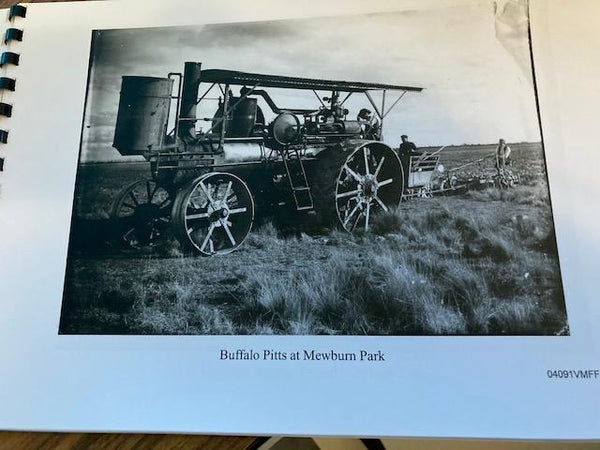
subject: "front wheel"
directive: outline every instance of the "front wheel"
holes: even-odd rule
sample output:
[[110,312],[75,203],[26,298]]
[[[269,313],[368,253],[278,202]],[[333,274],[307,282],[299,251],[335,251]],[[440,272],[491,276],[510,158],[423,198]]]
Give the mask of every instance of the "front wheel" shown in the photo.
[[254,217],[254,202],[251,194],[246,184],[234,174],[214,172],[204,175],[192,181],[178,193],[173,205],[172,218],[174,227],[180,241],[185,248],[206,256],[220,255],[229,253],[241,246],[251,229]]

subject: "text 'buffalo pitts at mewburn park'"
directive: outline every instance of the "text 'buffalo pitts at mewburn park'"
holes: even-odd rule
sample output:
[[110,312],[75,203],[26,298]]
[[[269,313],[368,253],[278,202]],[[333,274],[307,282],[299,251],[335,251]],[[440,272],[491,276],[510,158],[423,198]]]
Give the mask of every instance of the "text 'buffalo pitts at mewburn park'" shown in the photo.
[[341,361],[374,362],[386,362],[385,353],[380,350],[362,350],[350,352],[343,352],[331,350],[323,351],[319,351],[312,349],[306,349],[295,351],[283,351],[272,349],[263,349],[259,351],[248,349],[241,349],[231,350],[221,349],[219,360],[226,360],[257,361],[259,360],[268,361]]

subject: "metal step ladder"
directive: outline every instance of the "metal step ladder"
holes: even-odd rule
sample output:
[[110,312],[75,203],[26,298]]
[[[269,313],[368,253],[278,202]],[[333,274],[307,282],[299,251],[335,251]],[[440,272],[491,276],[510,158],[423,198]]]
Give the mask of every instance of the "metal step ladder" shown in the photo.
[[287,148],[280,151],[282,157],[296,206],[297,211],[308,210],[312,210],[314,207],[313,200],[302,160],[296,148]]

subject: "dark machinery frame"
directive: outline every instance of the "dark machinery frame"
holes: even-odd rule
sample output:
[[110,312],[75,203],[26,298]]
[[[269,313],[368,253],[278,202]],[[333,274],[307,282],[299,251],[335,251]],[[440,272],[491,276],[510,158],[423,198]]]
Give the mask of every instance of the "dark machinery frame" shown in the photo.
[[[139,181],[125,188],[113,206],[113,217],[124,222],[122,240],[133,247],[153,246],[164,233],[167,225],[173,226],[183,246],[204,255],[225,254],[239,247],[252,228],[256,201],[263,207],[287,207],[297,211],[314,212],[322,222],[337,225],[348,231],[368,230],[373,214],[386,212],[398,205],[404,193],[410,192],[409,178],[423,182],[423,176],[406,177],[403,164],[395,151],[381,141],[384,120],[406,93],[423,91],[420,87],[266,75],[218,69],[202,70],[201,64],[188,62],[183,73],[170,73],[167,78],[123,77],[120,105],[113,146],[123,155],[140,155],[150,162],[152,179]],[[278,106],[269,93],[272,88],[312,91],[319,103],[315,109],[285,108]],[[348,119],[347,100],[354,94],[363,94],[374,115],[365,108],[355,121]],[[197,117],[197,108],[200,103],[215,99],[208,96],[218,89],[219,94],[217,112],[211,117]],[[267,124],[258,102],[260,97],[276,117]],[[429,172],[437,166],[437,159],[415,168]],[[400,94],[386,107],[387,91],[396,91]],[[208,131],[196,131],[196,122],[210,122]],[[170,117],[172,101],[176,103],[176,117]],[[377,103],[372,94],[381,91],[381,104]],[[329,91],[331,95],[321,98],[317,91]],[[234,95],[232,87],[240,88],[238,96]]]

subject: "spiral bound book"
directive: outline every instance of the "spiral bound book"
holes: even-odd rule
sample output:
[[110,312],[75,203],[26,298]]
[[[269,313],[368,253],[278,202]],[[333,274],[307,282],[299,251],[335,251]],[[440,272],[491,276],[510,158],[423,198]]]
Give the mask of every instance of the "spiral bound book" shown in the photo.
[[263,0],[254,3],[156,0],[15,5],[5,12],[0,69],[0,429],[128,431],[272,435],[574,439],[600,439],[600,306],[595,286],[598,271],[597,144],[594,136],[598,86],[598,5],[592,1],[476,0],[282,2]]

